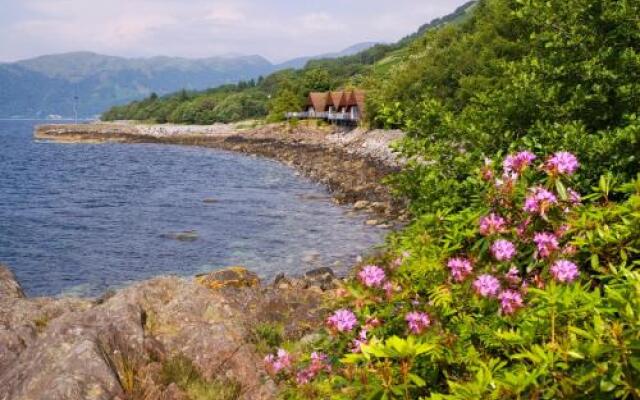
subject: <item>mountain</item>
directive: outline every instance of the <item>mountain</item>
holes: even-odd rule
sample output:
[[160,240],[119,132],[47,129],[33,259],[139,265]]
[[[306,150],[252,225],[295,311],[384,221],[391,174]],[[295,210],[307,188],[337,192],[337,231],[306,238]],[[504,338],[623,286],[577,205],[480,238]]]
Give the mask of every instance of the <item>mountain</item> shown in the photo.
[[49,115],[73,116],[74,97],[78,97],[77,106],[79,115],[85,117],[95,116],[113,106],[144,98],[154,92],[162,95],[182,90],[199,90],[256,78],[282,69],[303,67],[309,60],[321,58],[333,58],[356,52],[373,44],[363,43],[339,52],[298,59],[276,65],[261,56],[245,56],[231,55],[197,59],[190,59],[174,57],[128,58],[102,55],[90,52],[78,52],[43,56],[13,63],[0,63],[0,118],[24,117],[29,118],[43,118]]
[[277,65],[277,69],[287,69],[291,68],[298,69],[303,68],[308,62],[312,60],[329,59],[333,59],[357,54],[374,46],[380,43],[372,42],[362,42],[347,48],[339,52],[329,53],[316,56],[302,57],[293,59]]
[[195,90],[254,78],[274,71],[274,65],[260,56],[218,57],[191,60],[183,58],[167,57],[139,58],[129,59],[120,57],[106,56],[88,52],[78,52],[40,57],[9,64],[0,64],[0,117],[44,117],[50,114],[72,116],[74,96],[78,96],[78,111],[81,116],[93,116],[116,104],[142,98],[153,92],[164,94],[182,89]]

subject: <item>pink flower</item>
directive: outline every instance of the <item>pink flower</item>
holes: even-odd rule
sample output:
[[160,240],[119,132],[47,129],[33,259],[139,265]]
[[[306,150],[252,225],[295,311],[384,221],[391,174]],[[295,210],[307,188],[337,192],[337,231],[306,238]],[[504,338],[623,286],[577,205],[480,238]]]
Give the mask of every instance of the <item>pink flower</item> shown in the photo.
[[358,275],[359,280],[366,286],[370,288],[383,286],[382,285],[386,279],[386,275],[383,269],[377,266],[369,265],[362,268]]
[[328,356],[322,353],[312,352],[310,358],[310,363],[308,367],[298,372],[296,380],[299,385],[308,384],[312,380],[319,374],[325,371],[327,372],[331,372],[331,367],[328,362]]
[[507,273],[505,274],[505,278],[509,284],[514,285],[521,283],[521,279],[519,274],[519,270],[515,267],[511,267]]
[[382,287],[388,300],[392,298],[394,293],[397,292],[401,291],[401,287],[400,286],[389,281],[386,281]]
[[299,371],[296,376],[296,383],[299,385],[304,385],[309,384],[314,377],[312,376],[311,375],[310,371],[306,369],[302,369],[304,370]]
[[501,288],[499,280],[491,275],[484,274],[480,276],[474,281],[473,286],[475,290],[480,296],[485,297],[494,297],[497,295]]
[[543,258],[547,258],[554,252],[559,249],[559,244],[558,239],[555,234],[546,232],[539,232],[535,233],[533,241],[536,243],[539,255]]
[[292,360],[288,352],[283,349],[278,349],[276,354],[271,354],[266,356],[264,360],[265,367],[268,373],[273,376],[277,375],[281,371],[289,370],[292,365]]
[[357,319],[354,313],[345,309],[341,309],[334,312],[327,320],[327,324],[330,330],[338,332],[351,332],[358,323]]
[[405,321],[407,322],[409,330],[415,335],[421,334],[424,330],[430,326],[431,322],[429,315],[423,312],[414,312],[416,311],[408,313],[405,317]]
[[551,266],[550,270],[552,275],[556,281],[566,283],[573,282],[579,275],[579,270],[576,264],[566,260],[558,260]]
[[567,191],[569,202],[573,205],[580,205],[582,201],[582,199],[581,194],[570,188],[568,188]]
[[359,353],[362,351],[361,346],[364,345],[368,344],[368,340],[367,336],[368,332],[366,329],[362,329],[359,333],[357,337],[352,341],[351,348],[351,352],[354,353]]
[[498,261],[510,261],[517,253],[515,245],[511,242],[507,240],[502,239],[495,242],[491,247],[491,251],[494,257]]
[[545,189],[540,187],[535,188],[531,189],[531,194],[526,198],[524,207],[524,211],[528,212],[532,214],[538,214],[544,216],[549,208],[554,205],[558,203],[557,197],[552,193]]
[[554,233],[556,237],[560,238],[565,236],[566,233],[570,230],[570,226],[566,224],[562,224],[564,225],[559,226]]
[[311,361],[310,366],[310,370],[316,374],[323,371],[330,372],[331,367],[328,363],[328,357],[325,353],[312,352],[310,356]]
[[517,226],[516,231],[517,235],[522,239],[525,235],[527,229],[531,223],[532,222],[531,217],[528,217],[524,220]]
[[449,260],[447,264],[451,271],[452,276],[457,282],[461,282],[473,271],[473,267],[471,261],[465,258],[456,257]]
[[571,153],[567,152],[556,152],[552,157],[547,160],[544,167],[550,175],[572,175],[576,172],[579,167],[579,163],[577,157]]
[[499,294],[498,298],[500,301],[501,312],[506,315],[514,314],[519,308],[523,307],[523,300],[521,295],[519,292],[512,290],[506,290]]
[[506,229],[506,223],[505,219],[494,213],[492,213],[487,216],[480,218],[480,232],[483,236],[487,236],[499,233],[503,233]]
[[534,154],[528,151],[523,151],[514,155],[510,155],[506,157],[503,163],[503,167],[505,174],[521,174],[526,168],[530,166],[533,161],[537,158]]

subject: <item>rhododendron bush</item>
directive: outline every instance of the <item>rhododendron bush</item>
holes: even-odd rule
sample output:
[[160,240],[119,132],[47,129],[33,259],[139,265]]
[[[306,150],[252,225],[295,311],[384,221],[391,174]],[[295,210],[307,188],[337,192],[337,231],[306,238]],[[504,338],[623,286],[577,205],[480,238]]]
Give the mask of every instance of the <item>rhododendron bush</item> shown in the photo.
[[[312,355],[300,354],[300,359],[313,360],[288,368],[289,355],[279,364],[278,354],[267,359],[271,369],[293,386],[284,396],[292,398],[507,399],[592,399],[640,399],[640,275],[638,271],[640,246],[640,182],[617,186],[611,178],[603,177],[599,188],[585,197],[570,187],[581,166],[577,157],[567,151],[546,155],[523,151],[494,162],[488,159],[478,174],[486,186],[466,210],[425,215],[408,228],[391,239],[388,253],[360,268],[346,290],[339,291],[334,310],[327,317],[324,339],[316,344]],[[625,191],[628,201],[618,204],[608,201],[613,191]]]

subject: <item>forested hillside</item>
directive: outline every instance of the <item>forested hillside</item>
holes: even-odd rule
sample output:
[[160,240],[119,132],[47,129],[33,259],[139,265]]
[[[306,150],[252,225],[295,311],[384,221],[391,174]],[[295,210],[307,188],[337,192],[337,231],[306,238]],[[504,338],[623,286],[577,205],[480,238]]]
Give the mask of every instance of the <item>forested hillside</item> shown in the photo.
[[202,124],[237,121],[250,118],[262,118],[268,116],[270,120],[281,120],[285,112],[299,109],[310,91],[323,91],[356,86],[367,89],[377,86],[380,81],[380,75],[392,66],[412,56],[408,51],[413,43],[420,39],[429,30],[447,24],[455,25],[467,19],[475,2],[471,1],[445,17],[439,18],[423,26],[415,33],[394,44],[379,44],[353,55],[336,58],[313,59],[307,62],[305,68],[299,70],[289,69],[274,73],[258,80],[251,80],[215,88],[202,92],[194,92],[184,91],[161,97],[153,95],[142,101],[137,101],[127,105],[114,107],[102,115],[104,120],[145,120],[159,122]]

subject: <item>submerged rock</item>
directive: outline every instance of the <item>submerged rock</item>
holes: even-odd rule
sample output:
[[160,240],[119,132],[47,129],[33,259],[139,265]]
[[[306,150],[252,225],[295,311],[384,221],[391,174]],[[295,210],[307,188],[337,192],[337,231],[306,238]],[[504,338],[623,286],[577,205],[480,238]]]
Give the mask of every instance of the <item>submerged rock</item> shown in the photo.
[[361,210],[365,209],[369,206],[370,202],[365,200],[361,200],[354,203],[353,208],[356,210]]
[[179,241],[187,242],[196,241],[198,238],[198,232],[194,230],[188,230],[190,231],[185,231],[181,232],[173,233],[166,235],[167,238],[173,239]]

